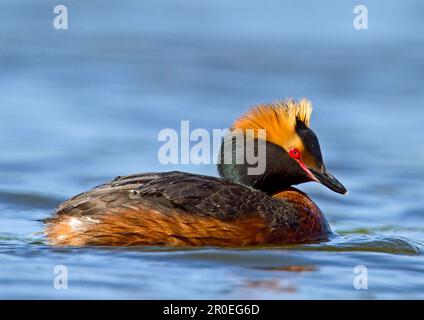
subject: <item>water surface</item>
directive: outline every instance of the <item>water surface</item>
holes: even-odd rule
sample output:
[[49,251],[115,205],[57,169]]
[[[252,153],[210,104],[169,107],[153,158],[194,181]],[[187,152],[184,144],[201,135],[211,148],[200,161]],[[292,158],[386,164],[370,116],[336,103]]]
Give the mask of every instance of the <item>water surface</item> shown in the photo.
[[[248,299],[344,298],[349,299],[424,298],[424,193],[424,129],[422,125],[424,114],[424,39],[422,35],[424,4],[420,1],[366,1],[369,11],[369,30],[359,31],[352,27],[354,1],[291,2],[215,1],[126,1],[125,5],[114,1],[62,1],[69,9],[69,30],[59,31],[52,27],[54,1],[4,1],[0,9],[0,298],[83,299],[233,298]],[[192,128],[225,128],[251,105],[289,96],[310,98],[315,107],[311,125],[319,137],[327,166],[350,191],[344,198],[315,183],[301,186],[323,210],[337,236],[325,243],[283,247],[174,249],[170,248],[49,248],[38,233],[42,227],[37,219],[48,217],[60,202],[71,196],[117,176],[146,171],[180,170],[213,175],[217,174],[213,165],[162,166],[157,160],[158,132],[165,128],[179,128],[180,120],[189,120]],[[53,268],[58,265],[68,266],[69,290],[55,290]],[[368,290],[355,290],[353,269],[360,264],[368,268]]]

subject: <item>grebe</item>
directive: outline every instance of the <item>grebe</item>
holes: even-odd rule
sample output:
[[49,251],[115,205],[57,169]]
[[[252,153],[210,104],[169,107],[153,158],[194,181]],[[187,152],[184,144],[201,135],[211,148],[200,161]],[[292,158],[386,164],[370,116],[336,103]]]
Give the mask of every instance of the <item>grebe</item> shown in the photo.
[[[289,99],[275,103],[256,106],[234,122],[231,131],[246,134],[248,129],[266,129],[266,138],[262,142],[266,144],[266,167],[263,173],[256,175],[247,174],[248,164],[222,161],[218,165],[220,178],[180,172],[144,173],[121,177],[71,198],[60,205],[52,218],[45,219],[46,227],[44,231],[50,244],[60,246],[96,246],[160,245],[177,246],[246,246],[297,243],[326,240],[332,231],[318,206],[304,193],[290,186],[310,181],[319,182],[338,193],[344,194],[347,190],[325,169],[317,137],[309,127],[312,106],[306,98],[299,101]],[[233,139],[226,139],[221,148],[221,160],[224,156],[225,143],[234,143]],[[231,145],[230,152],[235,154],[243,148]],[[256,141],[262,138],[255,134]]]

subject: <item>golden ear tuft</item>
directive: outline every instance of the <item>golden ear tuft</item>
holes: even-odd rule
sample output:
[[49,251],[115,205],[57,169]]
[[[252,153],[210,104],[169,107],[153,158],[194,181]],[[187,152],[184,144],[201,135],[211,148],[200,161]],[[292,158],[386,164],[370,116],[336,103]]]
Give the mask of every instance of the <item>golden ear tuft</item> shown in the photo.
[[310,101],[305,98],[304,98],[297,102],[292,100],[289,100],[286,104],[288,109],[292,110],[295,114],[295,118],[301,121],[306,125],[309,126],[311,116],[312,112],[312,105]]
[[251,109],[244,115],[237,119],[232,126],[232,130],[239,129],[245,131],[248,129],[260,130],[258,129],[266,129],[267,140],[278,144],[284,147],[291,145],[299,145],[299,139],[296,134],[295,129],[297,121],[301,121],[307,126],[309,126],[312,110],[312,106],[309,100],[305,98],[298,101],[291,99],[287,99],[268,104],[263,104],[256,106]]
[[242,128],[246,129],[246,125],[250,124],[253,129],[263,128],[268,129],[272,125],[278,124],[277,127],[281,127],[282,123],[289,129],[294,128],[298,119],[308,126],[309,126],[312,109],[312,105],[310,101],[304,98],[296,102],[294,99],[288,99],[269,104],[261,104],[250,109],[247,113],[236,120],[232,128]]

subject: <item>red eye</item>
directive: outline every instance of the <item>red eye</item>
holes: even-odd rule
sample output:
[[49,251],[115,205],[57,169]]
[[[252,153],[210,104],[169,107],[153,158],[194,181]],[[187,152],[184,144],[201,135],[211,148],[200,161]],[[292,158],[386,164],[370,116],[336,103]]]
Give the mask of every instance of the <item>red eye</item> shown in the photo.
[[290,148],[288,152],[290,157],[296,160],[300,160],[301,159],[301,155],[299,150],[295,148]]

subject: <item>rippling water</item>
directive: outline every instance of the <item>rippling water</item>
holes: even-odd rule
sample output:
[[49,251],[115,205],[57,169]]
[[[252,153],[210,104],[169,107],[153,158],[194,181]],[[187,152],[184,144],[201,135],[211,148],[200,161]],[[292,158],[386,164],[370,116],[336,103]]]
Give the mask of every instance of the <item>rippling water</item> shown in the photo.
[[[272,299],[319,298],[377,299],[386,298],[424,298],[424,160],[423,138],[424,70],[423,3],[419,1],[368,1],[369,29],[361,32],[352,28],[354,1],[290,2],[271,1],[266,3],[237,1],[219,3],[215,1],[126,1],[125,5],[110,1],[62,1],[69,9],[69,31],[57,31],[52,26],[54,1],[3,1],[0,6],[0,211],[0,298],[268,298]],[[178,128],[181,120],[190,120],[192,128],[225,128],[250,105],[287,96],[308,96],[316,106],[311,124],[320,139],[327,167],[350,189],[345,198],[315,184],[301,186],[320,206],[337,234],[328,242],[298,246],[232,249],[206,248],[177,250],[168,248],[49,248],[38,233],[42,227],[37,220],[49,216],[55,207],[66,198],[119,175],[145,171],[181,170],[216,175],[214,166],[163,166],[157,162],[157,133],[164,128]],[[68,266],[69,290],[53,289],[53,268],[57,265]],[[356,290],[353,285],[356,265],[365,265],[368,271],[368,290]]]

